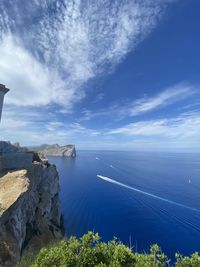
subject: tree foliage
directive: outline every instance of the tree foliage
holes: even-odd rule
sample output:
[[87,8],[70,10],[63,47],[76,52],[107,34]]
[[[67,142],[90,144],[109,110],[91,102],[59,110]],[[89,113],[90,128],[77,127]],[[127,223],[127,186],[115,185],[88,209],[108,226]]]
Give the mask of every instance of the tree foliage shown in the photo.
[[[75,237],[71,237],[68,239],[60,241],[59,243],[48,248],[43,248],[36,257],[33,263],[29,265],[27,263],[26,267],[30,266],[33,267],[166,267],[171,266],[167,257],[161,250],[158,245],[155,244],[151,246],[149,253],[136,253],[116,239],[114,239],[107,243],[100,241],[99,235],[92,232],[89,232],[79,239]],[[176,254],[176,263],[172,266],[179,267],[200,267],[200,257],[198,253],[194,253],[191,257],[184,257],[180,254]],[[22,257],[22,263],[24,260]]]

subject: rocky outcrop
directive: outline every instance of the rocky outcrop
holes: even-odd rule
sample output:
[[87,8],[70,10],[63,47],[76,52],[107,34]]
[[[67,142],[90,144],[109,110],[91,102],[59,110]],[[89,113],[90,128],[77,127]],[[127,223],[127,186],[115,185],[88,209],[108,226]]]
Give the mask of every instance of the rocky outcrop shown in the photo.
[[29,149],[25,147],[21,147],[19,143],[15,143],[13,144],[9,141],[0,141],[0,152],[1,154],[14,153],[26,153],[31,151]]
[[59,200],[59,177],[55,165],[44,165],[36,161],[29,170],[20,170],[7,173],[0,177],[0,266],[10,266],[18,261],[23,250],[28,247],[34,247],[39,249],[42,246],[53,240],[62,238],[63,233],[60,207]]
[[38,148],[38,152],[42,157],[49,156],[54,156],[71,157],[76,157],[76,152],[75,145],[58,146],[60,145],[57,144],[53,144],[55,145],[48,145],[42,146],[42,149]]

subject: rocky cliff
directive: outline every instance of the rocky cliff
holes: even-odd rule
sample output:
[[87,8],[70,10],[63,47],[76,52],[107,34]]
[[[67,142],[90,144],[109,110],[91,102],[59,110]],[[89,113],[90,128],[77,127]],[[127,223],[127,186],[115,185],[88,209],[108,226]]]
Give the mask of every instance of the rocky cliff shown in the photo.
[[45,165],[35,161],[31,168],[27,170],[26,169],[9,172],[1,176],[0,177],[0,266],[12,266],[12,264],[18,261],[24,248],[31,246],[38,248],[53,240],[62,238],[62,224],[59,200],[59,177],[55,165]]
[[72,157],[76,157],[76,150],[74,145],[59,146],[58,144],[53,144],[55,145],[42,145],[41,148],[37,148],[37,152],[40,153],[38,154],[44,157],[47,156],[55,156]]

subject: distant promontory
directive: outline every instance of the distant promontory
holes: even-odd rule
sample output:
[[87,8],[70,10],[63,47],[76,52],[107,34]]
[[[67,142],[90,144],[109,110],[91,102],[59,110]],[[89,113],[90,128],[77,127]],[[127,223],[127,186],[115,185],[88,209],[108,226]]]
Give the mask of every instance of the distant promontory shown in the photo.
[[50,145],[46,144],[44,144],[38,147],[35,147],[34,150],[38,152],[38,153],[41,157],[52,156],[72,157],[72,158],[76,157],[76,152],[75,145],[70,144],[63,146],[61,146],[57,144]]

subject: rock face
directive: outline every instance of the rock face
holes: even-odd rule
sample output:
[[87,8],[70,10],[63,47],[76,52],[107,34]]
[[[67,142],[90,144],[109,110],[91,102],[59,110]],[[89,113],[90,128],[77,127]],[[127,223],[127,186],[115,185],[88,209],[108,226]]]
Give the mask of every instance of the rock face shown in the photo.
[[38,153],[42,156],[55,156],[72,157],[76,157],[76,152],[75,145],[58,146],[60,145],[57,144],[53,144],[55,145],[45,145],[41,146],[42,148],[43,149],[38,148]]
[[20,147],[19,144],[11,144],[10,142],[0,141],[0,173],[1,173],[6,170],[15,169],[29,168],[32,166],[32,162],[34,158],[34,152],[28,151],[28,149],[26,148]]
[[0,177],[0,266],[11,266],[19,260],[23,249],[30,246],[32,247],[39,248],[44,245],[53,240],[62,238],[63,234],[62,227],[62,223],[59,199],[59,178],[55,165],[50,165],[46,166],[41,163],[35,162],[29,170],[20,170],[7,173]]

